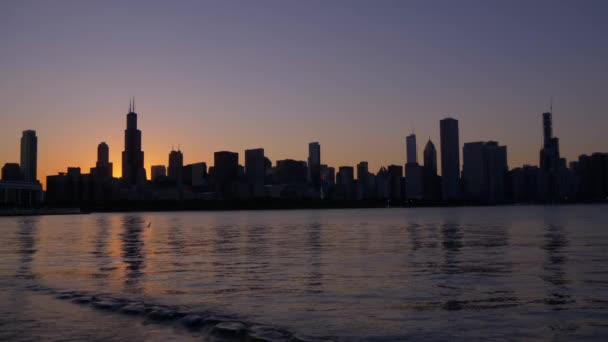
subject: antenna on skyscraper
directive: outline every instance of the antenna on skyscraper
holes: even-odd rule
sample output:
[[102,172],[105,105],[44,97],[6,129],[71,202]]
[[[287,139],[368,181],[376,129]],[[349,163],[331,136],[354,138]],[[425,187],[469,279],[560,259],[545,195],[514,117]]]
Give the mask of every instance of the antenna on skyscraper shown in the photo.
[[552,107],[553,101],[553,96],[551,96],[550,103],[550,111],[552,115],[553,113]]
[[129,113],[132,112],[132,105],[131,98],[130,96],[129,105]]
[[135,106],[135,99],[133,95],[133,112],[135,112],[136,111]]

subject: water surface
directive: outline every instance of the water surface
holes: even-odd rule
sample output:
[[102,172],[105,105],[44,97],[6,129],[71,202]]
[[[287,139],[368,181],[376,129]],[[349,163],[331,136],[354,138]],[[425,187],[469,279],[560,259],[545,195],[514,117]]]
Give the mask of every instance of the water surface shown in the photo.
[[[36,284],[55,289],[105,293],[139,300],[240,317],[243,321],[266,324],[304,334],[345,339],[401,340],[406,338],[435,340],[506,339],[608,339],[608,206],[589,206],[387,209],[147,213],[0,218],[0,340],[14,340],[37,333],[27,322],[56,322],[60,326],[72,324],[69,316],[37,309],[31,306],[59,300],[28,292],[26,287]],[[108,312],[97,319],[114,328],[110,340],[132,339],[135,334],[145,340],[152,336],[179,336],[181,332],[140,325],[140,331],[123,328],[124,317]],[[98,321],[79,320],[73,332],[57,331],[58,336],[83,336],[99,327]],[[87,315],[102,315],[93,310],[79,307]],[[29,304],[19,304],[20,297]]]

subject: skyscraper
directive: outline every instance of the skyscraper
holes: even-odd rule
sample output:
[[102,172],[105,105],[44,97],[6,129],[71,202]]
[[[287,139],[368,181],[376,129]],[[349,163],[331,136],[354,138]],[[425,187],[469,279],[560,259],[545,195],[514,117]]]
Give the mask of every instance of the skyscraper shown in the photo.
[[321,155],[320,144],[317,142],[309,143],[308,171],[308,177],[309,181],[314,188],[318,190],[321,184]]
[[406,137],[406,146],[407,154],[406,163],[416,163],[417,165],[417,155],[416,138],[415,134],[412,134]]
[[101,142],[98,146],[97,151],[97,158],[96,167],[92,170],[92,174],[98,177],[106,178],[107,177],[113,177],[113,164],[109,162],[109,146],[105,142]]
[[437,154],[436,149],[432,141],[429,139],[425,147],[423,155],[424,159],[424,167],[429,173],[433,175],[437,175]]
[[505,179],[508,171],[507,160],[507,151],[506,146],[499,146],[497,142],[490,141],[488,142],[479,142],[465,143],[463,149],[463,181],[466,198],[472,201],[494,203],[505,201]]
[[27,130],[23,132],[21,140],[21,162],[20,164],[22,176],[22,180],[28,182],[37,182],[37,138],[35,130]]
[[437,152],[433,142],[429,139],[425,147],[423,155],[424,159],[423,174],[423,196],[426,200],[435,201],[439,200],[441,197],[441,179],[437,173]]
[[245,172],[250,188],[252,196],[262,196],[264,193],[264,188],[266,172],[265,161],[264,148],[253,149],[245,150]]
[[560,189],[560,174],[565,168],[565,161],[562,161],[560,157],[559,144],[559,139],[553,136],[552,121],[552,111],[543,113],[543,147],[540,152],[540,192],[542,200],[552,201],[560,199],[560,194],[562,189]]
[[239,167],[238,160],[238,153],[227,151],[214,152],[214,158],[213,177],[215,181],[215,188],[217,192],[227,193],[230,185],[238,180]]
[[151,168],[151,179],[154,183],[155,182],[165,177],[166,177],[166,167],[163,165],[152,165]]
[[173,150],[170,152],[169,156],[168,173],[168,177],[171,181],[176,182],[181,184],[182,179],[183,157],[182,151],[178,149],[177,151]]
[[458,200],[460,197],[460,164],[459,141],[459,135],[458,120],[451,118],[446,118],[440,121],[440,127],[441,159],[442,163],[441,167],[442,175],[442,197],[444,201]]
[[144,183],[146,179],[146,173],[144,167],[144,152],[142,151],[141,136],[141,131],[137,127],[137,115],[135,111],[134,99],[130,101],[129,112],[127,115],[127,126],[125,132],[125,149],[122,154],[122,177],[127,185],[139,185]]
[[406,148],[407,152],[405,170],[406,177],[405,178],[405,194],[407,199],[418,199],[422,197],[423,191],[422,183],[423,181],[422,169],[417,162],[417,154],[416,137],[414,133],[406,137]]

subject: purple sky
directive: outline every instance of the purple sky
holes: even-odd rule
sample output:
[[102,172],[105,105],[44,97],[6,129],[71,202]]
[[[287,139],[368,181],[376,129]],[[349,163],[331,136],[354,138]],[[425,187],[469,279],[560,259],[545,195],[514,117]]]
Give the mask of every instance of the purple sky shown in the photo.
[[19,138],[23,129],[36,129],[39,137],[39,179],[70,166],[81,166],[86,170],[94,164],[97,143],[108,142],[116,176],[120,175],[120,155],[129,96],[136,96],[148,171],[151,164],[166,164],[171,146],[180,144],[186,163],[204,161],[211,165],[214,150],[238,151],[242,162],[245,148],[264,147],[270,159],[307,159],[307,142],[320,141],[323,162],[334,166],[351,165],[366,159],[374,173],[380,165],[405,163],[404,137],[413,131],[417,134],[419,156],[429,136],[439,149],[439,119],[450,115],[460,120],[460,141],[496,140],[507,145],[510,168],[526,163],[537,164],[542,132],[541,113],[549,108],[550,97],[554,97],[554,132],[560,139],[562,154],[570,160],[585,152],[608,151],[608,36],[608,1],[126,1],[0,1],[0,163],[19,161]]

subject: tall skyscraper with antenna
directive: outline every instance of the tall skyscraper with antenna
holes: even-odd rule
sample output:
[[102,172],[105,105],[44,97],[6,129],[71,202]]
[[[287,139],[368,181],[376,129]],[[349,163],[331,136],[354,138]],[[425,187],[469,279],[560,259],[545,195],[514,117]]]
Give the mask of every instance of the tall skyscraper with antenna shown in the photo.
[[542,199],[552,201],[560,199],[562,190],[560,186],[560,173],[565,167],[565,161],[560,157],[559,144],[559,139],[553,136],[552,117],[552,104],[551,102],[550,111],[542,114],[543,128],[543,147],[540,152],[540,172],[541,176],[540,189]]
[[122,154],[122,178],[126,185],[142,185],[146,180],[146,173],[144,167],[144,152],[142,151],[141,138],[141,132],[137,127],[137,115],[135,111],[135,102],[133,97],[130,101],[129,110],[127,117],[127,126],[125,132],[125,149]]

